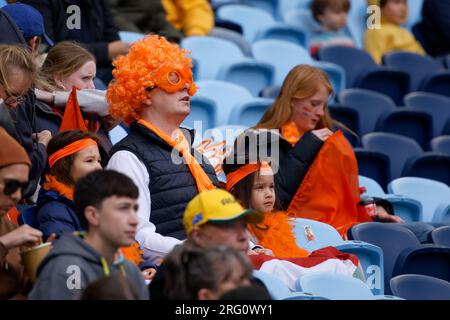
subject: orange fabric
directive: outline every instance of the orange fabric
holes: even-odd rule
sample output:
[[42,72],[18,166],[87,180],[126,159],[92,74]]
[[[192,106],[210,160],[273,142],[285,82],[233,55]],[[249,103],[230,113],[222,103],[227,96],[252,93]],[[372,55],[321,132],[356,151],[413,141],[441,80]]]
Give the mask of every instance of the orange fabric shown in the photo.
[[45,180],[46,180],[43,186],[44,189],[48,191],[48,190],[52,190],[56,191],[61,195],[73,201],[73,188],[64,184],[59,181],[52,175],[48,174],[47,176],[46,174]]
[[260,245],[271,250],[277,258],[281,259],[306,257],[309,256],[309,252],[298,246],[293,231],[293,226],[288,216],[283,212],[272,213],[265,213],[263,222],[259,224],[249,224],[248,229],[252,235],[257,239],[259,245]]
[[373,220],[366,214],[358,212],[357,205],[359,201],[358,166],[353,150],[341,131],[338,131],[327,140],[322,147],[314,162],[309,169],[302,183],[293,198],[287,211],[290,216],[315,220],[332,225],[344,238],[348,230],[352,225],[362,222],[369,222]]
[[78,129],[84,132],[88,132],[88,129],[84,120],[78,103],[77,98],[76,88],[73,87],[68,99],[65,109],[60,129],[61,133],[63,131],[75,130]]
[[85,138],[85,139],[78,140],[66,146],[49,156],[48,159],[49,164],[50,168],[58,161],[63,158],[78,152],[88,147],[93,145],[97,145],[97,144],[93,139],[89,138]]
[[17,208],[15,206],[9,210],[6,215],[8,217],[10,221],[16,224],[18,224],[18,220],[19,212]]
[[260,170],[261,169],[271,169],[270,165],[266,162],[261,162],[263,163],[251,163],[244,166],[233,172],[229,173],[226,177],[226,190],[229,191],[240,181],[249,175]]
[[296,122],[291,121],[286,123],[281,127],[281,133],[282,137],[286,140],[292,145],[294,146],[300,139],[302,135],[300,133],[295,123]]
[[125,259],[137,265],[139,265],[143,260],[142,256],[143,252],[140,248],[139,244],[135,241],[129,246],[127,247],[122,247],[119,249],[123,255]]
[[216,188],[197,161],[192,155],[190,151],[190,147],[188,142],[181,130],[177,130],[178,136],[176,140],[174,140],[155,126],[148,122],[142,119],[141,118],[138,122],[146,127],[157,135],[172,147],[181,153],[193,177],[196,182],[197,188],[199,193],[203,191],[216,189]]

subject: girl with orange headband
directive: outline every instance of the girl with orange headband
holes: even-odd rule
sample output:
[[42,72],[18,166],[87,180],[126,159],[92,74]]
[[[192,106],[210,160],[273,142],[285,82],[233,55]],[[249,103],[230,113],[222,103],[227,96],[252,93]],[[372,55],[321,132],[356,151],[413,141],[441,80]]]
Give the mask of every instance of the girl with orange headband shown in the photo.
[[46,175],[44,184],[37,201],[37,217],[39,225],[38,227],[43,233],[45,238],[54,233],[58,237],[65,232],[83,231],[73,208],[73,187],[78,179],[93,171],[102,169],[100,162],[101,160],[96,136],[90,133],[85,133],[78,130],[76,131],[67,131],[59,133],[50,140],[47,150],[48,154],[48,162],[50,169],[50,173]]

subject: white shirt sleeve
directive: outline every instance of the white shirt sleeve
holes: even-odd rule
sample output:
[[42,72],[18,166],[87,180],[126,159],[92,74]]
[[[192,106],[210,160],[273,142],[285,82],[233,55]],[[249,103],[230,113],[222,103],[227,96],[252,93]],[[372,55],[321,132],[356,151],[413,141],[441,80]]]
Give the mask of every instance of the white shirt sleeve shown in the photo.
[[176,238],[163,236],[156,232],[156,226],[150,221],[151,207],[151,196],[148,186],[150,181],[150,177],[145,165],[132,153],[128,151],[117,151],[110,159],[107,166],[108,169],[115,170],[123,173],[131,178],[137,186],[139,190],[139,197],[138,201],[139,205],[138,213],[139,219],[139,223],[136,236],[136,240],[140,245],[143,251],[143,256],[145,260],[149,260],[155,263],[160,263],[160,259],[165,257],[174,247],[182,242]]
[[[101,116],[107,116],[109,113],[108,109],[108,105],[105,98],[106,90],[90,89],[77,90],[77,99],[80,107],[82,111],[87,112],[93,113],[97,114]],[[69,91],[55,91],[55,105],[61,106],[65,106],[67,102],[69,96],[71,92]]]

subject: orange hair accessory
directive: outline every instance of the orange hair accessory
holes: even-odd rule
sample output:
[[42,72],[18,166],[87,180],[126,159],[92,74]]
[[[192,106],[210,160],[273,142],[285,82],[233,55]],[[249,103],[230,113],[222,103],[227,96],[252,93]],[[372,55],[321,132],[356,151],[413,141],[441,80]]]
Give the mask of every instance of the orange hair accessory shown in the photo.
[[49,165],[51,169],[55,163],[61,159],[68,156],[80,151],[88,147],[93,145],[97,145],[97,144],[93,139],[89,138],[85,138],[85,139],[78,140],[66,146],[49,156],[48,159]]
[[259,163],[254,163],[248,164],[244,166],[233,172],[229,173],[226,177],[227,182],[226,185],[226,190],[229,191],[240,181],[249,175],[260,170],[264,170],[265,171],[261,174],[267,174],[265,175],[272,174],[273,176],[273,172],[271,166],[266,162],[263,162]]
[[106,99],[109,105],[109,113],[116,119],[122,120],[129,124],[134,121],[138,120],[141,116],[142,106],[142,102],[148,98],[148,88],[160,87],[168,92],[181,88],[181,84],[176,81],[169,82],[168,76],[171,72],[175,72],[179,75],[181,80],[190,84],[188,94],[193,95],[196,89],[192,75],[192,61],[187,55],[187,51],[176,44],[171,43],[164,38],[157,35],[149,35],[137,41],[132,45],[128,54],[118,57],[113,63],[114,67],[113,74],[114,79],[110,83],[106,95]]

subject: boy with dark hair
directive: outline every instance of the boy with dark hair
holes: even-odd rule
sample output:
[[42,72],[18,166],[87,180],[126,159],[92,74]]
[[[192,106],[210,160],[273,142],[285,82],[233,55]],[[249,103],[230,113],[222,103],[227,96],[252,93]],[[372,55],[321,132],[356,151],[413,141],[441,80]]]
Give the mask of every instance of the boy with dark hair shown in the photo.
[[105,276],[114,275],[120,275],[125,277],[133,287],[137,294],[139,299],[148,299],[148,292],[143,278],[138,268],[118,254],[118,249],[123,246],[129,246],[134,240],[138,223],[137,210],[138,189],[129,177],[114,171],[107,170],[93,172],[82,178],[75,184],[74,197],[75,211],[81,223],[87,230],[85,234],[64,234],[41,264],[38,270],[36,284],[30,295],[30,299],[79,299],[81,292],[91,283]]
[[311,5],[311,9],[313,17],[321,26],[321,30],[312,36],[310,43],[310,49],[312,57],[316,57],[320,48],[326,46],[347,46],[354,47],[354,40],[346,33],[344,29],[347,23],[347,18],[350,7],[350,0],[314,0]]

